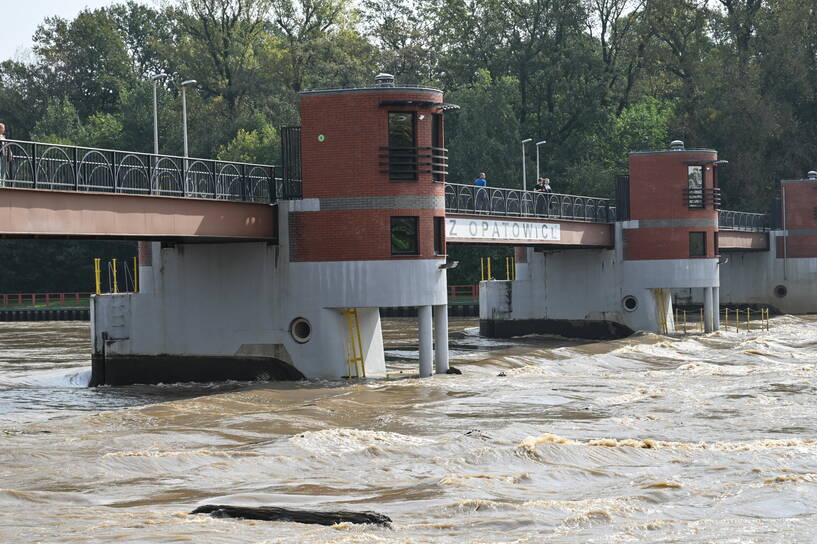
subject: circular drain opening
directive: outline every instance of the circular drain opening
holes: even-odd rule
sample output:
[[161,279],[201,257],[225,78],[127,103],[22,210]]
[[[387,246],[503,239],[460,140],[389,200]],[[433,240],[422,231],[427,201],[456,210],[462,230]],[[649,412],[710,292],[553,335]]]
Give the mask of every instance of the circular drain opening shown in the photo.
[[312,328],[310,322],[306,319],[302,317],[298,317],[291,322],[290,329],[291,335],[296,342],[305,343],[309,341],[311,337]]
[[622,299],[622,302],[624,309],[631,312],[637,309],[638,305],[638,301],[634,296],[628,295]]
[[774,289],[774,293],[776,297],[782,298],[786,296],[787,294],[787,290],[786,286],[782,285],[777,285]]

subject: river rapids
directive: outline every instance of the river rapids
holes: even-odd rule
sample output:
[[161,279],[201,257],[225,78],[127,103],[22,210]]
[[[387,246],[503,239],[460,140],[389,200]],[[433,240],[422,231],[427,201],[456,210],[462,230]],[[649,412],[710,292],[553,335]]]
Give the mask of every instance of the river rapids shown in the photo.
[[[383,325],[390,377],[380,380],[197,384],[87,388],[90,368],[87,323],[0,323],[0,542],[7,543],[314,543],[632,543],[811,543],[817,540],[817,318],[785,316],[772,319],[771,329],[670,337],[640,334],[618,341],[591,342],[539,336],[502,340],[480,339],[474,319],[451,319],[451,359],[464,374],[417,379],[417,325],[413,319],[385,319]],[[393,518],[392,528],[345,524],[324,526],[214,518],[187,514],[202,504],[268,505],[298,508],[377,511]]]

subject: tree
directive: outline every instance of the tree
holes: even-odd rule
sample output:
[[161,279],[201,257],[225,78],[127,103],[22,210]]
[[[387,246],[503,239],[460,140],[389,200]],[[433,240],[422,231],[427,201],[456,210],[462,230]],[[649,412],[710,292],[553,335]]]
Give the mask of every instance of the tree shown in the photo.
[[262,164],[280,164],[280,136],[276,130],[267,123],[258,129],[249,131],[240,128],[234,139],[226,145],[221,147],[217,155],[217,160],[244,162]]
[[118,104],[121,92],[133,84],[135,77],[125,44],[116,26],[105,10],[84,10],[71,22],[58,17],[48,17],[34,35],[34,50],[40,59],[39,69],[51,90],[58,96],[67,96],[77,109],[80,116],[84,117],[97,112],[114,112]]
[[519,102],[518,85],[514,78],[507,76],[494,79],[486,69],[477,73],[477,81],[470,87],[450,93],[449,100],[461,106],[461,111],[450,113],[446,116],[446,139],[449,150],[449,172],[448,181],[456,183],[469,183],[481,171],[487,172],[490,185],[506,187],[519,187],[521,183],[520,151],[518,146],[520,139],[519,125],[515,110]]
[[173,45],[163,52],[171,58],[171,66],[186,78],[197,79],[199,87],[209,95],[223,98],[231,115],[236,115],[241,101],[251,91],[253,82],[257,75],[256,50],[259,46],[267,23],[265,18],[270,8],[270,0],[178,0],[178,6],[168,10],[167,15],[173,26]]

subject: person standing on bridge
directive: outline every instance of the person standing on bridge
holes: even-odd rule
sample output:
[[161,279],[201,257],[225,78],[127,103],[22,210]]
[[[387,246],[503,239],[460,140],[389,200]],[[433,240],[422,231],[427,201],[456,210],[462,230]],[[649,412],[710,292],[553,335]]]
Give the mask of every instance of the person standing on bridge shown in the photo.
[[11,151],[6,142],[5,131],[5,125],[0,122],[0,187],[5,186],[5,181],[11,160]]
[[478,177],[474,181],[475,188],[473,201],[474,211],[484,210],[488,210],[488,196],[486,188],[487,186],[486,173],[480,173]]

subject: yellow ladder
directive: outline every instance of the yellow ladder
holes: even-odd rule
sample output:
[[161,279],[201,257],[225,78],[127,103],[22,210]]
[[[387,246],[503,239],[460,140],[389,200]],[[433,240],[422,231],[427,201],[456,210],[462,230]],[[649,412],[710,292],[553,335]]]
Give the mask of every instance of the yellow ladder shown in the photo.
[[654,289],[653,291],[656,301],[658,332],[661,334],[668,334],[669,330],[667,317],[666,313],[668,308],[667,297],[667,291],[664,289]]
[[349,335],[349,340],[346,345],[346,356],[348,377],[366,377],[359,321],[358,313],[356,308],[349,308],[340,314],[346,317]]

